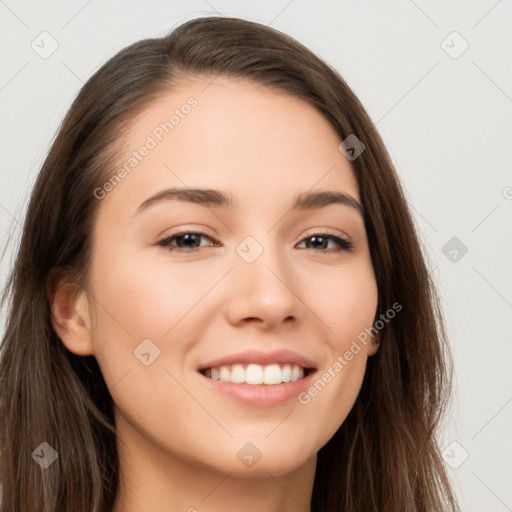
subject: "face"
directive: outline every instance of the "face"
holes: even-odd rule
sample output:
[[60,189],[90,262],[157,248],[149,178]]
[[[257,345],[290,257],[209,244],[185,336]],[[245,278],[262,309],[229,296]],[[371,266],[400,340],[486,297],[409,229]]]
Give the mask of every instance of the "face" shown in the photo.
[[[362,216],[356,207],[360,200],[357,181],[348,161],[338,148],[341,140],[320,113],[300,99],[240,80],[221,78],[186,82],[154,102],[135,119],[123,146],[115,178],[96,191],[98,211],[94,229],[94,252],[85,299],[93,315],[85,322],[90,335],[90,353],[95,355],[114,400],[117,427],[124,440],[152,451],[167,461],[180,461],[226,473],[246,474],[283,474],[310,462],[343,422],[356,400],[365,371],[367,358],[377,350],[371,342],[353,347],[358,335],[373,324],[377,303],[377,290]],[[296,204],[298,199],[317,192],[339,193],[340,201],[308,201]],[[191,192],[199,188],[217,193]]]

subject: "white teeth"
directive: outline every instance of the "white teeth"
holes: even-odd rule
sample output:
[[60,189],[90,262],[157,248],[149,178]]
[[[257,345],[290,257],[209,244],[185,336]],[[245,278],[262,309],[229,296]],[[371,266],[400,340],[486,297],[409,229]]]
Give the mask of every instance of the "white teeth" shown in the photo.
[[291,367],[289,364],[285,364],[282,369],[282,373],[281,377],[283,382],[290,382],[291,378]]
[[265,367],[263,371],[263,382],[270,385],[282,383],[282,374],[281,369],[278,364],[274,364]]
[[303,370],[299,367],[295,365],[294,365],[291,370],[291,381],[293,382],[298,380],[304,376]]
[[219,376],[221,381],[225,382],[229,382],[230,380],[230,372],[229,368],[225,366],[221,366],[219,370]]
[[246,374],[245,376],[245,371],[242,365],[238,364],[236,364],[232,366],[230,377],[230,381],[234,383],[241,383],[245,382]]
[[241,383],[245,383],[253,385],[259,385],[263,384],[272,385],[290,382],[294,382],[303,378],[305,374],[304,369],[296,365],[284,364],[285,365],[273,364],[264,366],[256,364],[250,364],[245,367],[241,364],[236,364],[207,369],[204,371],[204,375],[214,380],[219,380],[224,382]]
[[263,368],[259,365],[251,364],[246,367],[245,373],[245,382],[249,384],[255,384],[253,385],[263,384]]

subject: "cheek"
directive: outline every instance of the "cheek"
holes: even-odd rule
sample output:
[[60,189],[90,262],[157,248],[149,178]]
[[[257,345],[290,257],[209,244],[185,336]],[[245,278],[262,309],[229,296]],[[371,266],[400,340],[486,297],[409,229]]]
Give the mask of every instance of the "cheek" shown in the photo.
[[378,298],[378,290],[371,265],[366,264],[343,269],[336,275],[317,276],[314,285],[310,288],[308,301],[313,305],[313,309],[327,329],[331,346],[338,353],[344,352],[350,345],[352,340],[367,328],[371,326],[376,313]]
[[320,275],[317,284],[323,289],[310,294],[311,304],[315,304],[314,311],[322,320],[328,331],[329,356],[324,366],[320,368],[311,386],[298,398],[298,402],[314,416],[323,419],[322,437],[318,438],[318,447],[322,446],[336,431],[346,418],[355,403],[363,381],[371,338],[367,333],[372,326],[375,316],[378,298],[377,286],[371,266],[363,266],[344,269],[335,279],[323,279]]
[[[164,253],[153,259],[142,257],[135,264],[133,254],[123,254],[122,250],[114,251],[114,245],[98,254],[91,273],[91,288],[94,298],[94,309],[93,336],[96,358],[109,388],[130,372],[127,381],[135,380],[135,374],[142,368],[150,388],[157,389],[164,367],[180,367],[186,355],[189,340],[200,338],[204,324],[196,319],[207,302],[203,300],[222,274],[200,263],[184,265],[169,265]],[[155,362],[145,367],[140,355],[149,352],[148,360]],[[154,372],[161,372],[155,377]]]
[[[174,328],[201,300],[218,279],[218,272],[214,274],[198,262],[186,265],[168,264],[163,254],[149,262],[147,258],[141,258],[134,264],[134,258],[119,253],[113,262],[103,262],[97,265],[93,286],[98,296],[98,301],[104,308],[100,308],[100,315],[106,323],[115,328],[123,327],[127,331],[137,336],[161,338]],[[119,333],[123,336],[123,329]]]

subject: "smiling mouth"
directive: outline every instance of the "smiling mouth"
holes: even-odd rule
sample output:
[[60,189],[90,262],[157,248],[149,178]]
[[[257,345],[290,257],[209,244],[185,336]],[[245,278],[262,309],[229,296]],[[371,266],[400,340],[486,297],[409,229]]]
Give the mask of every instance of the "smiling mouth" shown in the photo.
[[223,382],[241,384],[260,385],[264,384],[269,385],[274,385],[299,381],[315,370],[311,368],[306,368],[293,364],[271,364],[267,365],[251,364],[234,364],[232,365],[224,365],[217,367],[206,368],[200,371],[205,377]]

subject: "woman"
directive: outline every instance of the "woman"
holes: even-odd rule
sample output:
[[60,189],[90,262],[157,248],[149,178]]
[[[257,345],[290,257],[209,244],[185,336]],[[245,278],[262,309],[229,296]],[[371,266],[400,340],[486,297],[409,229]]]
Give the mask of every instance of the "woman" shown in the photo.
[[449,392],[450,360],[439,304],[400,184],[385,148],[365,110],[338,73],[290,37],[257,23],[231,18],[203,18],[186,22],[164,38],[143,40],[119,52],[88,80],[71,106],[38,177],[30,201],[16,263],[3,297],[10,307],[0,363],[0,441],[4,512],[57,511],[131,512],[136,510],[357,511],[458,511],[435,437]]

